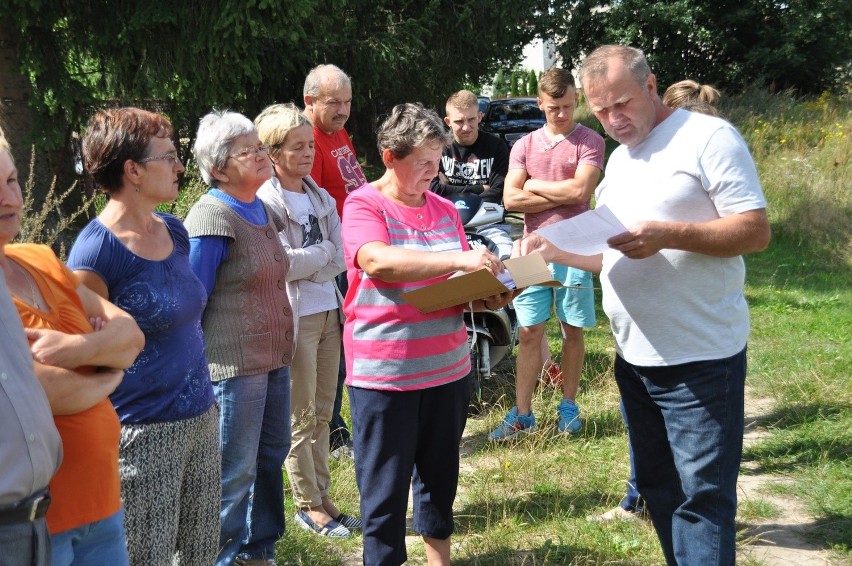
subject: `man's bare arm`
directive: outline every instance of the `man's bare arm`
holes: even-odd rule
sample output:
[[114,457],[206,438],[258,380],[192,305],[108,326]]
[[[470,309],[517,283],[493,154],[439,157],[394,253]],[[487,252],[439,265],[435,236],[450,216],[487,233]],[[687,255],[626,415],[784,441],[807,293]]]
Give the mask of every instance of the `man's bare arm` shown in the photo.
[[537,179],[527,179],[523,186],[524,189],[546,199],[556,205],[564,205],[588,203],[600,178],[601,170],[593,165],[581,164],[577,168],[573,178],[557,181],[545,181]]
[[503,200],[504,206],[508,211],[528,212],[532,213],[545,211],[554,208],[555,204],[549,200],[523,188],[528,179],[527,171],[523,169],[510,169],[507,174],[504,185]]
[[665,248],[676,249],[718,257],[729,257],[761,251],[767,247],[771,237],[771,230],[765,209],[757,209],[705,222],[696,223],[678,222],[646,221],[635,224],[626,232],[613,237],[608,240],[610,247],[619,251],[631,259],[642,259],[650,256]]
[[539,234],[534,233],[515,241],[513,246],[512,257],[525,256],[534,253],[541,253],[545,261],[569,266],[594,273],[600,273],[602,266],[602,254],[591,256],[582,256],[560,249]]

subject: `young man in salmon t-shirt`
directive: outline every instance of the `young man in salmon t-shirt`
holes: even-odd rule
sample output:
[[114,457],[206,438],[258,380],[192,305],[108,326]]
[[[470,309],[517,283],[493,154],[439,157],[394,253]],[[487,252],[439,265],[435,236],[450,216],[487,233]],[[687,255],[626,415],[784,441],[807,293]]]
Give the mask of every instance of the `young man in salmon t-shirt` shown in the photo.
[[[345,128],[350,113],[352,97],[351,79],[336,65],[327,64],[317,66],[310,71],[305,81],[303,92],[306,115],[313,125],[315,155],[311,176],[318,185],[327,190],[335,200],[338,214],[342,218],[344,201],[349,193],[365,184],[367,180],[358,162],[354,147]],[[330,443],[333,451],[342,449],[344,454],[351,456],[351,435],[341,414],[343,385],[346,377],[342,348],[337,390],[330,427]],[[336,280],[340,292],[345,295],[348,287],[345,271]]]
[[[578,99],[573,77],[569,71],[555,68],[544,73],[539,83],[538,103],[547,118],[544,126],[522,138],[512,147],[503,198],[506,209],[524,212],[524,236],[545,226],[573,217],[589,209],[591,195],[599,180],[604,160],[604,140],[598,133],[573,121]],[[558,431],[564,433],[578,433],[582,428],[575,400],[585,354],[583,328],[596,325],[591,273],[551,262],[549,267],[554,278],[565,286],[558,288],[535,286],[528,288],[514,300],[519,327],[519,346],[516,375],[516,404],[488,438],[497,441],[508,440],[519,433],[535,431],[536,424],[531,405],[535,384],[544,362],[540,345],[554,305],[560,321],[563,338],[561,357],[563,399],[557,408],[559,418]]]

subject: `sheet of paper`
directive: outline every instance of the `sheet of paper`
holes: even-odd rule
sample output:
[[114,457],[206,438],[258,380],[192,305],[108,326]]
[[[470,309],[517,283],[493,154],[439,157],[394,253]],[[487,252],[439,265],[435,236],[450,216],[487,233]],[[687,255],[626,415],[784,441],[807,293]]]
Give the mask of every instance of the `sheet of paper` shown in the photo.
[[604,205],[574,217],[545,227],[534,231],[561,249],[579,255],[591,256],[601,253],[609,249],[606,240],[627,230],[609,209]]

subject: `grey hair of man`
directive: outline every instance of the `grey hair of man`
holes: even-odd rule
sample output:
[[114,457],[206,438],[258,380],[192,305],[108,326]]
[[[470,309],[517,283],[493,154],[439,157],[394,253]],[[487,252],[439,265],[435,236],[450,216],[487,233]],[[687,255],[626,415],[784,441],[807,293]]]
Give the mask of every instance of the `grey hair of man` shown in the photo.
[[377,146],[380,154],[389,149],[398,160],[404,158],[418,148],[430,143],[437,143],[445,147],[449,146],[452,142],[452,134],[446,129],[443,121],[434,110],[427,109],[419,103],[406,103],[396,105],[377,132]]
[[625,65],[637,83],[644,85],[651,71],[644,53],[637,48],[625,45],[612,44],[598,47],[583,60],[579,76],[580,81],[583,86],[587,86],[588,81],[607,75],[610,60],[614,58],[620,59]]
[[305,80],[303,91],[303,96],[309,96],[315,99],[319,97],[323,90],[335,91],[345,87],[351,89],[351,78],[337,66],[332,64],[321,64],[310,70]]
[[251,120],[242,114],[226,110],[222,111],[214,110],[201,119],[197,133],[193,151],[201,175],[205,183],[211,186],[216,186],[218,182],[212,175],[213,169],[223,169],[231,153],[235,140],[241,136],[248,135],[256,131],[255,127]]

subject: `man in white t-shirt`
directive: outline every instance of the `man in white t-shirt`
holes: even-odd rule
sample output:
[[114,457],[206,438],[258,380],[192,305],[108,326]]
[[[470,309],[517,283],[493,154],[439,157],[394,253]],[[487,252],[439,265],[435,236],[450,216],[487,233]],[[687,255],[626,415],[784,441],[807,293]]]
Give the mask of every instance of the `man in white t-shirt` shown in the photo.
[[609,135],[623,144],[609,158],[604,180],[596,191],[596,205],[607,205],[629,230],[608,240],[611,249],[600,256],[586,257],[559,250],[538,236],[531,236],[517,246],[521,254],[540,250],[546,258],[601,273],[604,309],[609,317],[616,342],[615,377],[622,396],[629,437],[635,460],[637,487],[645,498],[668,564],[734,565],[735,561],[736,484],[742,451],[744,386],[749,318],[743,291],[745,270],[742,254],[762,251],[769,243],[770,229],[756,169],[745,143],[734,127],[719,118],[664,107],[657,93],[656,81],[641,50],[612,44],[597,49],[584,60],[581,77],[587,102]]

